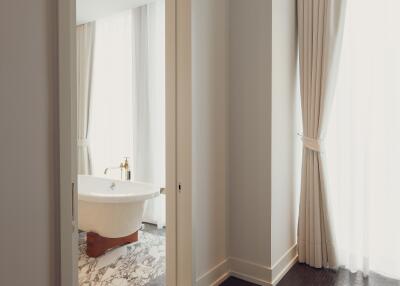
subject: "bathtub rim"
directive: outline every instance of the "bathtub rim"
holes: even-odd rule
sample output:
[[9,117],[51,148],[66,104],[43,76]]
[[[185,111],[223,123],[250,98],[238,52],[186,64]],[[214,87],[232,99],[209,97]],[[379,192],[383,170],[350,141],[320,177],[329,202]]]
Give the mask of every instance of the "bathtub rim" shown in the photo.
[[[131,203],[145,201],[159,196],[161,188],[149,183],[137,181],[126,181],[101,177],[90,175],[78,175],[78,201],[82,201],[94,203]],[[79,185],[79,177],[89,177],[92,179],[99,179],[103,181],[109,181],[110,184],[115,183],[138,185],[150,189],[143,191],[144,190],[139,191],[130,193],[121,193],[116,190],[114,194],[112,190],[110,190],[110,193],[100,191],[88,192],[81,192],[82,189]]]

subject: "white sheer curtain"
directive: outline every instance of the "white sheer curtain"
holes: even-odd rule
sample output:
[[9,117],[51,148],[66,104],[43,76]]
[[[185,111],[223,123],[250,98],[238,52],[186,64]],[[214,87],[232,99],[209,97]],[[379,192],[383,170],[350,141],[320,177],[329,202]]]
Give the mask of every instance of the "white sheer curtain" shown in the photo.
[[[136,180],[153,183],[161,187],[165,187],[165,34],[165,20],[164,1],[156,1],[145,6],[134,9],[132,13],[133,17],[133,31],[134,53],[133,60],[134,72],[133,76],[134,80],[133,101],[133,140],[134,150],[133,155],[134,173]],[[145,206],[144,215],[144,220],[148,222],[155,223],[160,227],[165,226],[165,194],[158,197],[147,201]]]
[[340,67],[333,110],[327,137],[326,148],[328,175],[331,196],[334,203],[333,214],[338,251],[338,263],[354,271],[362,271],[367,274],[369,270],[400,279],[400,170],[399,166],[400,156],[400,0],[350,0],[348,3]]
[[[132,35],[131,28],[132,24],[131,11],[127,11],[96,21],[95,51],[94,55],[92,89],[92,102],[90,126],[90,141],[92,154],[93,168],[93,175],[102,176],[105,168],[112,166],[118,166],[125,156],[132,158],[133,152],[133,147],[132,96]],[[116,179],[121,178],[118,169],[109,174]]]
[[77,58],[77,105],[78,109],[77,114],[77,126],[78,140],[77,144],[78,148],[77,150],[78,154],[77,163],[78,161],[78,174],[91,174],[92,170],[91,161],[91,156],[90,147],[88,142],[89,132],[89,120],[90,116],[91,94],[92,71],[93,63],[93,54],[95,30],[95,23],[91,22],[76,27],[76,40],[77,48],[76,52]]
[[[102,176],[105,168],[112,166],[118,166],[124,156],[128,156],[132,165],[133,179],[137,181],[149,182],[161,187],[165,187],[165,53],[164,34],[165,20],[164,1],[159,0],[138,8],[121,13],[96,21],[96,34],[93,79],[93,96],[90,139],[93,158],[93,174]],[[165,225],[165,195],[160,196],[145,203],[144,221],[154,223],[161,227]],[[114,178],[119,178],[118,170],[111,173]]]

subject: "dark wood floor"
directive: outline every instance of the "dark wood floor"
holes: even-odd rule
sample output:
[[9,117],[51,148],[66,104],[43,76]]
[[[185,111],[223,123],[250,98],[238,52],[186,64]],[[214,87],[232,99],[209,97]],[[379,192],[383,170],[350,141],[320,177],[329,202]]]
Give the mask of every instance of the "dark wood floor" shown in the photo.
[[[315,269],[302,264],[296,264],[285,276],[278,284],[277,286],[400,286],[400,281],[392,280],[377,274],[370,274],[368,278],[364,278],[361,273],[350,273],[349,271],[341,269],[342,270],[336,271]],[[223,286],[255,286],[255,284],[250,283],[234,278],[230,278],[220,285]]]

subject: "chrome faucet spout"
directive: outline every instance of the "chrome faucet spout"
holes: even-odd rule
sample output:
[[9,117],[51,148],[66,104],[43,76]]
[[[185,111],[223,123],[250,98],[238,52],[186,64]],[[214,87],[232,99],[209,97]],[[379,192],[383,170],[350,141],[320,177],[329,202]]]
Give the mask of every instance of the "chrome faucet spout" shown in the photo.
[[104,170],[104,174],[106,175],[110,170],[115,169],[121,169],[121,167],[119,166],[117,167],[109,167]]

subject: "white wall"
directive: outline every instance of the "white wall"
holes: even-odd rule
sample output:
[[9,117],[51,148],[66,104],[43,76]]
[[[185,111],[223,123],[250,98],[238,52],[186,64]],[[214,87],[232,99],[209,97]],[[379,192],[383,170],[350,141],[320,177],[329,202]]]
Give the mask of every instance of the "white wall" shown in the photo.
[[295,0],[221,0],[217,1],[194,0],[192,5],[193,47],[193,168],[195,260],[198,285],[210,285],[227,273],[263,285],[278,281],[296,259],[297,177],[297,146],[295,142],[297,129],[296,114],[296,33]]
[[[292,109],[292,72],[293,50],[284,48],[293,44],[293,21],[284,18],[292,17],[292,0],[229,0],[206,0],[193,0],[193,191],[196,252],[196,273],[201,285],[208,285],[228,270],[229,265],[224,262],[229,255],[235,258],[230,268],[240,266],[240,271],[257,278],[258,269],[267,273],[293,240],[293,211],[285,212],[294,181],[289,176],[294,172],[289,167],[293,159],[285,153],[291,148],[289,144],[279,145],[293,136],[292,119],[286,117],[281,128],[279,108],[284,107],[284,115]],[[18,0],[2,0],[0,4],[0,130],[1,134],[0,187],[2,194],[0,209],[1,246],[0,285],[58,285],[58,196],[57,67],[57,3],[51,0],[24,1]],[[281,166],[275,169],[277,162],[281,162],[279,154],[286,154]],[[272,18],[272,9],[279,11],[279,18]],[[289,24],[278,29],[280,21]],[[276,72],[282,75],[278,78],[272,75]],[[227,182],[228,165],[230,174]]]
[[230,0],[229,73],[229,195],[230,246],[229,250],[231,271],[234,275],[256,283],[266,285],[277,282],[296,260],[296,244],[297,206],[296,201],[297,185],[297,159],[300,154],[296,152],[297,144],[295,143],[297,130],[296,113],[296,31],[295,0],[254,0],[250,1]]
[[270,173],[270,167],[271,77],[271,1],[259,0],[246,1],[238,0],[230,0],[229,65],[229,144],[229,198],[230,242],[229,253],[234,261],[233,266],[235,272],[245,272],[243,268],[247,266],[247,261],[257,265],[258,271],[263,272],[261,268],[270,265]]
[[0,227],[1,231],[0,244],[0,285],[24,286],[28,285],[53,286],[59,284],[58,249],[58,175],[58,98],[57,83],[58,79],[57,52],[57,0],[36,0],[32,1],[16,0],[1,0],[0,5],[0,105],[0,159]]
[[193,199],[194,205],[193,216],[195,232],[193,236],[195,244],[195,271],[198,284],[207,286],[225,272],[227,266],[224,262],[227,256],[227,209],[226,202],[227,188],[226,184],[227,176],[227,84],[227,39],[228,19],[227,0],[192,0],[192,59],[193,97],[192,101],[193,131]]
[[296,249],[298,201],[298,195],[300,188],[300,180],[301,142],[297,135],[300,130],[300,122],[299,118],[300,100],[297,90],[297,61],[296,0],[273,0],[272,27],[272,83],[271,160],[271,256],[271,266],[275,266],[273,276],[277,275],[296,255]]

